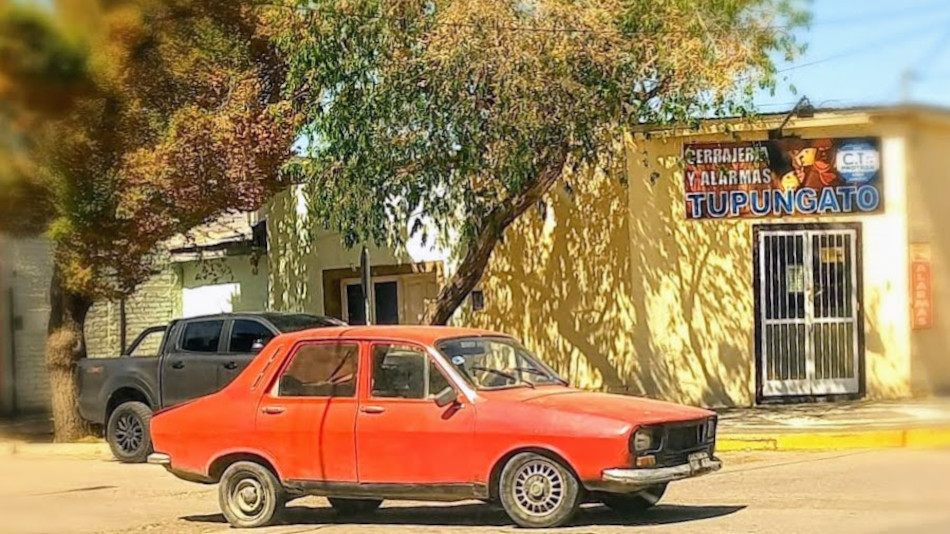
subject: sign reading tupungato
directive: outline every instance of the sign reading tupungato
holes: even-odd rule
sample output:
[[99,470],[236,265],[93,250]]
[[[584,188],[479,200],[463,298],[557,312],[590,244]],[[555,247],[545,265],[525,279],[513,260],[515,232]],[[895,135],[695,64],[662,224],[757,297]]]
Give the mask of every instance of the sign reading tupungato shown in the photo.
[[684,145],[684,168],[685,211],[687,219],[788,217],[881,212],[883,208],[880,143],[878,138],[808,139],[790,139],[729,143],[705,143]]

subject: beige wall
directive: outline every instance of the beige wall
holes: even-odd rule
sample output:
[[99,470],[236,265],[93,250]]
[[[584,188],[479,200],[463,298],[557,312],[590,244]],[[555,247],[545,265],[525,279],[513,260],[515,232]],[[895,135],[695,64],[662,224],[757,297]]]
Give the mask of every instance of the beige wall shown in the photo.
[[[342,246],[340,235],[323,229],[321,224],[313,221],[309,218],[301,187],[293,187],[277,195],[263,211],[268,221],[268,263],[269,309],[277,311],[300,311],[319,314],[325,314],[323,273],[328,270],[359,268],[361,247],[347,249]],[[369,249],[372,266],[388,266],[413,263],[417,264],[442,261],[444,255],[438,250],[401,251],[369,245]]]
[[[581,386],[633,393],[708,406],[751,405],[755,395],[752,221],[686,221],[684,215],[684,198],[679,160],[683,137],[628,142],[624,175],[575,177],[568,180],[574,191],[573,201],[560,183],[548,198],[549,206],[545,217],[532,210],[506,233],[505,242],[496,251],[482,284],[487,308],[479,313],[466,312],[466,322],[505,331],[520,337],[550,363]],[[910,352],[906,262],[904,256],[907,241],[905,128],[899,120],[872,120],[865,115],[793,121],[788,132],[808,137],[881,136],[886,202],[884,214],[827,219],[803,218],[783,222],[859,221],[863,227],[867,397],[894,398],[910,395]],[[692,136],[691,141],[730,140],[726,135]],[[764,140],[765,130],[744,137]]]
[[[268,300],[268,263],[266,257],[256,258],[245,254],[225,257],[177,263],[181,273],[182,301],[182,314],[190,316],[201,314],[229,312],[251,312],[267,310]],[[195,305],[195,300],[203,300],[208,302],[200,302]]]
[[913,355],[912,363],[914,392],[918,394],[950,393],[950,294],[950,193],[950,169],[947,165],[947,156],[950,151],[950,122],[934,119],[918,121],[913,127],[909,138],[913,156],[911,177],[907,186],[909,225],[909,238],[911,243],[929,244],[933,256],[932,267],[934,307],[933,314],[934,328],[913,331],[911,336]]

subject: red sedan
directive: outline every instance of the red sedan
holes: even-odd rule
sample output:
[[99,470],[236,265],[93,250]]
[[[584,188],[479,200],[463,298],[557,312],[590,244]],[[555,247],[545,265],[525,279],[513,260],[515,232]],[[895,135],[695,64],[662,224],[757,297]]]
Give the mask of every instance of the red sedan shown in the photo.
[[236,380],[217,393],[156,413],[150,424],[156,452],[148,458],[184,480],[219,484],[219,500],[223,513],[234,527],[254,527],[269,524],[288,500],[305,495],[324,495],[341,514],[365,513],[375,510],[384,499],[438,500],[445,501],[476,499],[500,502],[515,523],[528,528],[566,525],[584,500],[600,501],[619,511],[632,513],[657,504],[669,482],[718,470],[722,464],[714,457],[716,414],[705,410],[638,398],[575,390],[513,338],[487,331],[441,327],[370,327],[330,327],[283,335],[273,339]]

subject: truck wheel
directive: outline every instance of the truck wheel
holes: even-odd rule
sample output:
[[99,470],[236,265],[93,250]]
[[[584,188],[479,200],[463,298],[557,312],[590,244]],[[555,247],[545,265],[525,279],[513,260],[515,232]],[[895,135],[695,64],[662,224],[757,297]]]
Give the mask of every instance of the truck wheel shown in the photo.
[[606,506],[615,511],[621,513],[635,513],[644,511],[656,505],[665,493],[668,484],[658,484],[647,488],[639,492],[628,494],[605,494],[601,496],[601,500]]
[[106,439],[115,458],[124,463],[143,463],[153,451],[150,434],[150,423],[152,411],[146,404],[135,401],[131,401],[121,404],[115,408],[109,418],[106,430]]
[[555,460],[533,453],[521,453],[510,459],[503,469],[499,484],[499,498],[507,514],[517,525],[527,528],[548,528],[564,526],[573,518],[583,499],[581,487],[573,473]]
[[257,463],[246,461],[241,461],[233,464],[225,470],[219,484],[219,504],[224,515],[231,525],[238,528],[253,528],[265,526],[271,523],[286,502],[286,495],[278,479],[270,470]]
[[329,502],[336,512],[343,516],[356,516],[373,512],[380,507],[382,503],[382,499],[362,499],[340,498],[328,498]]

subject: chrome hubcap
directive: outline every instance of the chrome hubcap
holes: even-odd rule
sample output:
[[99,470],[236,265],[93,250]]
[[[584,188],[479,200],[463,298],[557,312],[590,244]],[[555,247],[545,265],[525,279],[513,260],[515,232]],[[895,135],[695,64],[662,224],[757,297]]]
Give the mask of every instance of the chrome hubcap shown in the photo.
[[233,506],[231,508],[246,518],[252,518],[260,514],[263,510],[265,506],[266,500],[264,489],[261,483],[256,478],[244,478],[237,481],[233,484],[229,493],[229,500]]
[[545,516],[556,510],[563,500],[564,496],[564,481],[558,469],[552,462],[545,460],[535,460],[524,465],[518,472],[515,478],[514,489],[515,500],[519,508],[527,514],[537,516]]
[[126,414],[119,417],[116,423],[115,435],[117,443],[122,451],[128,453],[133,453],[137,451],[143,442],[144,433],[144,429],[140,420],[134,414]]

